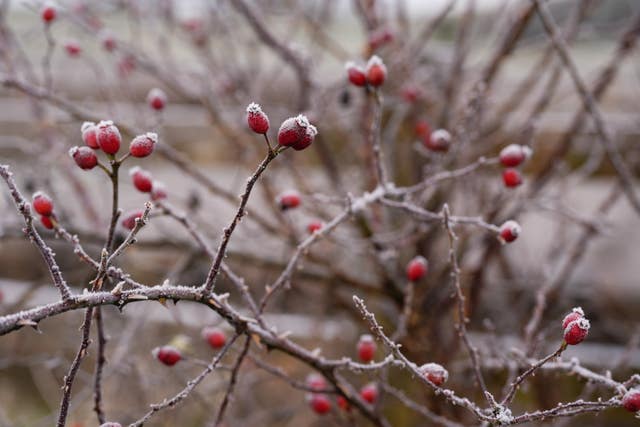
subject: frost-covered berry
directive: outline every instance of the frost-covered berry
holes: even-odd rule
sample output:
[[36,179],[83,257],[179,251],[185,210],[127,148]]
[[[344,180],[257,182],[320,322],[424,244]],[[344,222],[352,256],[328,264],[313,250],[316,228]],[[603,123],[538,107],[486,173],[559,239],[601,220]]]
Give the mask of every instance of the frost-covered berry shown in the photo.
[[384,82],[386,78],[387,74],[387,70],[385,65],[381,59],[377,55],[373,55],[369,60],[366,67],[366,75],[367,83],[371,86],[376,87],[381,86]]
[[179,362],[182,358],[180,351],[174,347],[170,346],[161,346],[163,347],[158,347],[152,350],[152,355],[162,363],[168,366],[172,366]]
[[425,378],[437,386],[442,386],[447,380],[449,375],[447,370],[442,366],[436,363],[428,363],[421,366],[419,370]]
[[345,65],[349,82],[354,85],[360,87],[365,86],[367,82],[365,71],[362,67],[357,65],[353,62],[347,62]]
[[522,230],[520,225],[515,221],[509,220],[501,225],[499,235],[503,242],[509,243],[515,241],[520,234]]
[[69,56],[74,57],[75,57],[79,56],[81,52],[81,48],[79,44],[77,42],[73,41],[69,41],[64,44],[64,48]]
[[69,154],[80,168],[84,170],[90,170],[94,168],[98,163],[98,159],[94,151],[90,147],[86,146],[79,147],[75,146],[69,150]]
[[112,155],[116,154],[120,148],[121,140],[121,136],[119,130],[111,120],[98,122],[97,129],[97,141],[100,148],[106,153]]
[[134,211],[130,211],[124,215],[121,221],[122,226],[125,228],[132,231],[136,224],[136,219],[141,218],[143,214],[143,210],[132,210]]
[[39,191],[34,193],[32,197],[32,205],[35,211],[39,214],[47,217],[52,215],[53,211],[53,202],[51,198],[43,192]]
[[447,130],[443,129],[437,129],[428,136],[423,139],[425,147],[433,151],[442,152],[447,152],[451,144],[451,134]]
[[218,349],[222,348],[226,344],[227,338],[225,333],[222,329],[214,327],[208,327],[203,329],[202,334],[205,339],[208,343],[213,349]]
[[156,180],[152,182],[151,199],[154,201],[159,200],[167,198],[167,190],[165,184],[160,181]]
[[48,216],[40,216],[40,221],[43,226],[47,229],[53,229],[54,227],[52,217]]
[[322,394],[312,394],[309,399],[309,403],[312,409],[316,414],[320,415],[324,415],[330,412],[331,408],[331,403],[329,399],[326,395]]
[[580,317],[568,323],[564,330],[564,340],[567,344],[572,345],[576,345],[582,342],[586,337],[589,331],[590,327],[590,323],[585,317]]
[[44,4],[40,11],[42,20],[46,23],[48,24],[54,21],[57,15],[57,11],[54,5],[48,2]]
[[298,115],[296,118],[292,117],[285,120],[281,125],[278,132],[278,144],[281,146],[291,146],[297,150],[301,150],[309,146],[313,141],[317,134],[317,130],[314,126],[310,124],[306,116],[302,115]]
[[504,170],[502,174],[504,185],[509,188],[513,188],[518,186],[522,184],[522,176],[518,170],[511,168],[509,168]]
[[157,111],[163,110],[165,108],[167,101],[167,97],[165,93],[161,89],[157,88],[152,88],[149,92],[146,99],[149,106],[153,109]]
[[158,137],[156,133],[148,132],[143,135],[139,135],[134,138],[130,144],[129,151],[132,156],[140,158],[149,156],[154,150],[154,146],[158,141]]
[[150,193],[153,187],[152,184],[153,182],[151,173],[137,166],[130,169],[129,173],[132,178],[133,183],[136,189],[141,192],[146,193]]
[[627,410],[631,412],[636,412],[640,411],[640,388],[631,388],[623,397],[622,402],[622,406]]
[[316,127],[310,124],[306,129],[305,134],[300,141],[292,146],[293,150],[299,151],[304,149],[311,145],[315,138],[318,132]]
[[532,152],[529,147],[516,144],[510,144],[502,149],[499,154],[499,158],[502,165],[506,167],[517,167],[530,157]]
[[367,402],[371,404],[375,403],[378,398],[379,394],[377,385],[374,383],[370,383],[361,388],[360,393],[361,398]]
[[307,230],[309,234],[313,234],[319,231],[323,228],[323,223],[320,221],[311,221],[307,226]]
[[422,256],[415,256],[407,265],[406,270],[407,280],[414,282],[419,280],[427,274],[428,268],[428,263],[427,259]]
[[562,326],[563,330],[573,321],[580,319],[580,318],[584,317],[584,312],[581,307],[577,307],[573,308],[571,313],[567,314],[564,318],[562,322]]
[[246,109],[247,115],[247,123],[251,130],[258,134],[266,134],[268,130],[270,125],[269,121],[268,116],[264,113],[259,104],[255,103],[250,103]]
[[319,391],[324,390],[327,386],[326,380],[322,375],[315,373],[311,373],[306,377],[305,383],[308,387],[314,390]]
[[84,122],[81,127],[81,136],[84,143],[88,146],[93,149],[98,149],[100,148],[97,141],[97,128],[94,122]]
[[359,359],[363,362],[367,363],[373,360],[375,356],[377,345],[374,339],[371,335],[367,334],[363,334],[359,339],[357,346],[357,351]]
[[299,206],[301,202],[300,194],[294,190],[290,190],[282,193],[277,197],[276,201],[282,210],[292,209]]

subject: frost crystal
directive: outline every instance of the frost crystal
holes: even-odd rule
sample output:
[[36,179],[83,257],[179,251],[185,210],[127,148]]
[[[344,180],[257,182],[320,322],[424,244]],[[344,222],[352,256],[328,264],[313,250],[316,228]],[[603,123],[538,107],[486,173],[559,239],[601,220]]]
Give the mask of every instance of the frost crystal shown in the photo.
[[262,110],[260,105],[256,103],[253,102],[249,104],[246,110],[247,113],[257,114],[262,113]]

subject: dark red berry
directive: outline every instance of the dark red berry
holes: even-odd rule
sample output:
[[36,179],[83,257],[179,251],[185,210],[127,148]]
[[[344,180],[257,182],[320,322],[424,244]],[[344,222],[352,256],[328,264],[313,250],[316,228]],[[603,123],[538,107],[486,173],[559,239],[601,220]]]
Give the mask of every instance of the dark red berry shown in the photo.
[[531,154],[531,150],[529,147],[516,144],[510,144],[501,150],[499,154],[499,158],[502,165],[506,167],[514,167],[518,166],[526,160]]
[[40,216],[40,219],[41,223],[45,228],[49,229],[53,229],[54,227],[52,217],[48,216]]
[[247,114],[247,122],[250,129],[256,133],[261,134],[266,134],[270,126],[269,120],[267,115],[263,112],[259,104],[255,103],[250,103],[246,110]]
[[284,210],[291,209],[299,206],[301,202],[300,196],[297,192],[293,190],[289,190],[280,194],[277,198],[277,202],[281,209]]
[[367,82],[370,86],[377,87],[382,85],[386,79],[387,71],[386,67],[382,61],[378,56],[374,55],[369,59],[367,64],[366,71],[366,78]]
[[322,394],[312,394],[309,400],[309,404],[314,412],[319,415],[324,415],[330,412],[331,408],[331,403],[329,399],[326,395]]
[[147,102],[151,108],[157,111],[163,110],[165,108],[167,101],[167,97],[163,90],[156,88],[150,90],[147,96]]
[[152,355],[162,363],[168,366],[172,366],[179,362],[182,358],[181,354],[179,350],[171,346],[161,346],[163,347],[158,347],[152,350]]
[[317,220],[309,223],[307,227],[307,231],[311,234],[313,234],[319,231],[323,228],[323,224],[321,221],[317,221]]
[[442,152],[447,152],[451,144],[451,134],[447,130],[443,129],[438,129],[423,139],[425,147],[433,151]]
[[127,229],[132,231],[136,224],[136,219],[141,218],[143,214],[143,210],[136,210],[128,212],[124,215],[121,221],[122,226]]
[[369,383],[363,387],[360,391],[360,395],[362,399],[371,404],[375,403],[378,398],[379,393],[377,385],[374,383]]
[[137,166],[136,166],[131,169],[129,173],[132,178],[133,183],[136,189],[144,193],[150,193],[152,190],[152,177],[151,173]]
[[409,281],[415,282],[421,279],[427,274],[428,270],[428,261],[422,256],[415,256],[407,265],[406,270],[406,274]]
[[75,146],[69,150],[69,154],[80,168],[84,170],[90,170],[94,168],[98,163],[98,159],[94,151],[90,147],[86,146],[79,147]]
[[44,22],[48,24],[55,20],[57,13],[56,9],[52,4],[48,3],[41,8],[41,17]]
[[348,79],[353,85],[361,87],[366,85],[367,81],[366,77],[365,70],[361,67],[352,62],[348,62],[345,66],[347,71]]
[[213,327],[208,327],[203,330],[202,335],[213,349],[219,349],[223,347],[226,343],[227,339],[226,335],[222,329]]
[[504,170],[502,175],[504,184],[506,187],[513,188],[518,186],[522,184],[522,176],[518,170],[511,168],[509,168]]
[[368,334],[363,334],[359,339],[357,346],[357,351],[359,359],[363,362],[367,363],[373,360],[375,356],[377,345],[372,336]]
[[96,125],[92,122],[84,122],[81,128],[81,135],[84,143],[88,146],[93,149],[98,149],[100,148],[97,141],[97,129]]
[[580,317],[568,323],[563,332],[565,342],[570,345],[576,345],[580,343],[585,339],[588,334],[590,327],[590,323],[585,317]]
[[141,135],[135,137],[130,144],[129,151],[132,156],[140,158],[149,156],[154,150],[154,145],[158,142],[158,137],[156,133],[148,132],[147,134]]
[[299,150],[306,148],[311,144],[317,133],[317,129],[309,123],[309,121],[305,115],[298,115],[296,118],[292,117],[285,120],[281,125],[278,132],[278,144],[281,146],[293,146],[294,149]]
[[120,147],[121,141],[121,136],[118,128],[114,125],[112,121],[106,120],[108,121],[101,121],[97,126],[97,141],[99,146],[105,153],[113,155],[117,153]]
[[448,372],[445,368],[438,364],[434,363],[428,363],[421,366],[419,370],[424,376],[424,377],[437,386],[441,386],[447,381],[448,377]]
[[522,230],[520,225],[516,222],[512,220],[507,220],[500,228],[500,237],[503,242],[509,243],[515,241],[520,234]]
[[53,212],[53,202],[51,198],[43,192],[39,191],[34,193],[32,197],[32,204],[35,211],[39,214],[46,217],[51,216]]
[[622,400],[622,404],[625,409],[631,412],[636,412],[640,411],[640,388],[633,388],[628,391],[624,395]]

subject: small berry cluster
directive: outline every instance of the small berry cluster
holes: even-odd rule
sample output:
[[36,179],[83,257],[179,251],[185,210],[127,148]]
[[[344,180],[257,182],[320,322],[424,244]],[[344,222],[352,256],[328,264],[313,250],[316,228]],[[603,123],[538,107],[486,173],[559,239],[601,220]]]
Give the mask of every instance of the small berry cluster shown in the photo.
[[348,62],[345,66],[347,71],[348,80],[354,85],[359,87],[376,88],[382,85],[386,79],[387,75],[387,70],[385,64],[377,55],[372,55],[364,68],[352,62]]
[[[305,383],[307,387],[314,392],[307,394],[307,400],[312,410],[319,415],[324,415],[330,412],[332,408],[332,402],[328,395],[324,392],[327,388],[327,383],[323,376],[313,373],[308,375]],[[373,405],[377,402],[379,395],[379,390],[376,383],[371,382],[363,386],[359,392],[360,397],[366,402]],[[336,403],[339,408],[345,411],[350,411],[350,406],[347,400],[344,396],[339,395],[336,399]]]
[[[157,347],[152,350],[152,356],[166,366],[174,366],[180,361],[186,359],[178,348],[171,345],[165,345],[163,346]],[[218,350],[225,346],[227,342],[227,337],[225,333],[222,329],[214,327],[207,327],[202,330],[202,337],[214,350]]]
[[34,209],[40,216],[40,221],[43,226],[48,229],[53,229],[55,224],[56,218],[52,208],[54,208],[52,199],[48,195],[41,191],[35,192],[32,197],[32,205]]
[[515,188],[522,184],[523,180],[520,171],[516,168],[525,162],[532,155],[532,151],[529,147],[516,144],[510,144],[502,149],[499,154],[499,158],[500,162],[505,168],[502,174],[504,185],[508,188]]
[[[281,125],[277,135],[278,145],[283,148],[290,147],[297,151],[303,150],[310,146],[314,140],[318,132],[316,127],[309,122],[308,118],[304,115],[300,115],[286,119]],[[248,126],[255,133],[264,135],[268,142],[267,133],[270,127],[270,123],[268,117],[257,103],[250,103],[246,109]]]

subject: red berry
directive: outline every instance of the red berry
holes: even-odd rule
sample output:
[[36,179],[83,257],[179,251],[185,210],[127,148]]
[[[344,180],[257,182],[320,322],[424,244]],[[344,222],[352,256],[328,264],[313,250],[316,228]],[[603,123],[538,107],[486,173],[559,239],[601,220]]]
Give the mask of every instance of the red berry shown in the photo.
[[53,220],[52,222],[52,217],[48,216],[41,216],[40,219],[41,222],[44,227],[48,229],[53,229],[54,227]]
[[97,129],[96,125],[92,122],[84,122],[81,128],[81,135],[84,143],[92,149],[96,149],[100,148],[97,141]]
[[305,134],[300,141],[292,146],[293,150],[300,151],[310,146],[318,132],[316,127],[310,124],[306,129]]
[[78,57],[81,52],[81,48],[79,44],[77,42],[73,41],[69,41],[64,44],[64,47],[70,57]]
[[155,180],[152,185],[151,195],[151,199],[155,201],[158,200],[167,198],[167,192],[166,187],[162,182]]
[[507,243],[512,242],[520,235],[522,230],[520,225],[516,222],[512,220],[507,220],[500,228],[500,237],[503,241]]
[[414,130],[415,134],[423,138],[427,138],[429,137],[431,133],[431,129],[429,123],[424,120],[420,120],[416,122]]
[[377,87],[382,85],[386,79],[387,71],[386,67],[382,61],[377,55],[373,55],[369,60],[367,64],[366,71],[366,79],[368,84],[374,87]]
[[623,397],[622,402],[623,407],[627,410],[631,412],[636,412],[640,411],[640,388],[634,388],[627,391]]
[[300,196],[297,191],[292,190],[284,192],[279,195],[276,200],[282,210],[292,209],[299,206],[301,202]]
[[326,380],[323,376],[316,373],[312,373],[307,376],[305,381],[306,385],[313,390],[320,391],[324,390],[327,386]]
[[568,323],[566,327],[564,327],[564,340],[567,344],[572,345],[576,345],[583,341],[586,337],[590,328],[590,322],[586,318],[582,317],[578,317],[578,318]]
[[159,111],[165,108],[167,101],[167,97],[163,90],[156,88],[150,90],[147,96],[147,102],[152,109]]
[[262,110],[259,104],[255,103],[250,103],[246,110],[247,114],[247,122],[251,130],[259,134],[266,134],[268,130],[270,125],[268,117]]
[[427,259],[422,256],[415,256],[407,265],[406,270],[406,274],[409,281],[415,282],[419,280],[427,274],[428,270],[428,263]]
[[53,203],[51,198],[43,192],[39,191],[34,193],[32,197],[32,204],[35,211],[39,214],[46,217],[51,216],[53,212]]
[[367,334],[363,334],[359,339],[357,346],[358,357],[362,362],[367,363],[373,360],[375,356],[377,345],[372,336]]
[[47,3],[42,7],[41,12],[41,16],[42,20],[46,23],[50,23],[54,20],[55,20],[57,13],[56,8],[51,4]]
[[389,28],[383,28],[370,34],[368,42],[369,48],[373,51],[390,42],[394,40],[394,34]]
[[502,149],[499,154],[499,158],[502,165],[506,167],[514,167],[518,166],[526,160],[531,154],[531,150],[529,147],[516,144],[510,144]]
[[366,85],[366,77],[364,69],[352,62],[348,62],[345,66],[347,71],[348,79],[353,85],[361,87]]
[[135,210],[129,212],[122,217],[121,223],[123,227],[129,230],[133,230],[136,224],[136,219],[141,218],[143,214],[143,210]]
[[111,32],[107,31],[103,31],[100,36],[102,44],[102,45],[106,51],[110,52],[114,51],[117,45],[114,35]]
[[362,399],[371,404],[375,403],[378,398],[379,393],[377,385],[374,383],[369,383],[363,387],[360,391],[360,395]]
[[312,125],[309,122],[306,116],[302,115],[298,115],[296,118],[292,117],[285,120],[281,125],[278,132],[278,144],[281,146],[293,146],[294,149],[301,150],[309,146],[313,141],[317,133],[317,129]]
[[580,318],[584,317],[584,312],[581,307],[577,307],[572,309],[572,312],[565,316],[562,322],[562,326],[563,330],[573,321],[580,319]]
[[432,133],[423,140],[425,147],[433,151],[444,152],[448,151],[451,143],[451,134],[447,130],[443,129],[438,129]]
[[137,166],[131,168],[129,173],[132,178],[133,183],[136,189],[144,193],[150,193],[152,190],[152,177],[151,173]]
[[213,349],[219,349],[223,347],[226,343],[227,338],[225,333],[221,329],[213,327],[208,327],[203,330],[202,334],[209,344]]
[[345,411],[350,411],[351,408],[349,403],[347,399],[343,396],[339,395],[336,400],[338,407]]
[[311,234],[313,234],[321,230],[323,226],[323,223],[320,221],[313,221],[307,225],[307,231]]
[[331,403],[329,399],[326,395],[322,394],[312,394],[309,400],[310,405],[312,409],[316,414],[321,415],[327,414],[331,409]]
[[108,121],[101,121],[97,126],[97,141],[99,146],[105,153],[113,155],[118,152],[121,142],[121,136],[118,128],[114,125],[112,121],[106,120]]
[[69,154],[74,160],[79,167],[84,170],[90,170],[94,168],[98,163],[98,159],[94,151],[90,147],[86,146],[79,147],[75,146],[69,150]]
[[519,171],[515,169],[509,168],[504,170],[502,175],[504,184],[506,187],[513,188],[518,186],[522,184],[522,177]]
[[141,135],[135,137],[130,144],[129,151],[132,156],[140,158],[149,156],[154,150],[154,145],[158,142],[158,137],[156,133],[148,132],[147,134]]
[[437,386],[441,386],[447,381],[448,377],[448,372],[445,368],[438,364],[434,363],[428,363],[421,366],[419,370],[424,376],[428,380]]
[[182,358],[181,354],[179,350],[171,346],[161,346],[163,347],[158,347],[152,350],[152,355],[156,358],[162,363],[168,366],[172,366],[179,362]]

